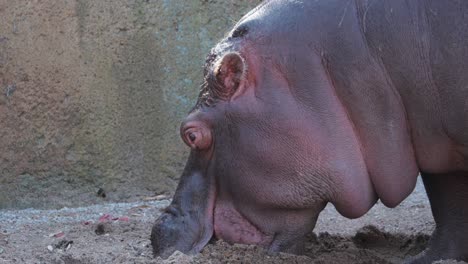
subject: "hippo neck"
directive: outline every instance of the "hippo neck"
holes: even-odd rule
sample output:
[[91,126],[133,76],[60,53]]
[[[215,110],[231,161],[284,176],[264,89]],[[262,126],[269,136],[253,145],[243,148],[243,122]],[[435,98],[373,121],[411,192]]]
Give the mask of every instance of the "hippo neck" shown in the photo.
[[[401,75],[389,71],[379,51],[379,43],[388,46],[410,46],[411,39],[398,41],[398,39],[387,40],[381,35],[382,39],[372,39],[369,33],[381,30],[380,25],[371,22],[388,10],[377,4],[377,9],[366,6],[356,6],[354,1],[342,1],[309,1],[298,7],[296,2],[289,2],[281,8],[297,13],[295,17],[272,18],[279,21],[267,21],[275,26],[271,41],[276,44],[273,49],[267,55],[274,53],[287,54],[289,59],[279,58],[287,79],[291,86],[296,88],[292,92],[299,102],[307,105],[314,111],[333,106],[332,111],[343,112],[351,125],[353,131],[345,134],[351,140],[359,142],[359,153],[366,168],[365,177],[350,175],[361,170],[338,173],[336,177],[341,177],[338,181],[344,184],[334,204],[344,209],[349,205],[346,201],[362,200],[360,207],[343,214],[356,216],[372,207],[370,196],[362,197],[359,193],[368,193],[366,180],[371,182],[371,187],[386,206],[395,207],[413,191],[419,171],[418,164],[413,146],[410,121],[407,117],[406,98],[401,92],[401,86],[396,86],[396,80],[402,79]],[[318,72],[323,70],[328,79],[328,83],[324,85],[317,81]],[[413,16],[395,8],[393,12],[401,16]],[[348,126],[346,121],[335,121],[336,126]],[[403,30],[412,31],[410,27],[401,29],[401,35],[408,35]],[[328,137],[339,148],[337,138]],[[304,78],[297,74],[298,67],[302,72]],[[406,12],[417,12],[416,6]],[[331,94],[320,90],[332,90]],[[291,30],[290,25],[294,25],[296,30]],[[362,186],[355,186],[357,180]],[[332,126],[333,120],[326,125]],[[340,106],[336,107],[335,100]],[[384,24],[384,28],[391,25]],[[395,68],[399,65],[390,65]]]
[[[413,191],[419,171],[411,134],[410,121],[407,117],[407,98],[396,81],[402,79],[400,74],[389,71],[388,66],[398,69],[397,65],[389,65],[384,62],[391,60],[391,53],[386,54],[386,60],[379,53],[381,47],[409,47],[412,39],[397,40],[397,32],[392,40],[387,40],[381,31],[390,25],[380,25],[372,21],[384,21],[382,12],[391,12],[376,2],[375,6],[356,6],[356,1],[341,1],[269,1],[269,8],[243,19],[241,25],[249,27],[248,41],[256,42],[256,53],[262,63],[274,62],[269,68],[283,73],[286,81],[293,88],[291,92],[298,102],[319,114],[329,130],[337,126],[347,125],[342,131],[349,130],[348,123],[353,128],[344,134],[345,140],[335,137],[328,138],[338,150],[341,144],[348,144],[347,139],[359,142],[359,162],[365,164],[365,170],[347,171],[343,169],[335,176],[341,178],[336,181],[343,183],[334,204],[346,211],[346,206],[353,209],[349,212],[342,213],[346,216],[359,216],[371,207],[372,198],[367,188],[373,189],[384,204],[391,207],[396,206]],[[394,29],[404,36],[413,29],[402,23],[396,23],[405,25]],[[324,84],[316,79],[322,75],[319,71],[325,72],[328,82]],[[333,121],[334,117],[341,114],[345,115],[348,121]],[[395,8],[392,12],[405,17],[404,11]],[[359,208],[346,202],[360,200]],[[411,8],[406,12],[417,12],[417,6]],[[355,176],[356,171],[365,176]],[[329,113],[322,113],[325,109],[329,109]],[[410,55],[402,53],[402,57]],[[376,1],[362,1],[371,3]]]
[[[459,84],[468,82],[465,73],[453,69],[467,69],[468,63],[460,54],[465,54],[468,43],[468,33],[461,22],[468,6],[452,3],[447,6],[437,1],[428,1],[423,5],[418,1],[410,1],[403,5],[400,1],[390,1],[385,4],[373,4],[369,1],[362,1],[360,6],[348,5],[348,12],[355,15],[344,16],[342,24],[329,30],[333,33],[325,35],[322,40],[327,68],[337,95],[347,111],[361,143],[370,178],[377,193],[384,204],[391,207],[395,206],[405,198],[413,190],[419,170],[429,173],[444,173],[454,170],[467,170],[468,166],[463,162],[468,156],[468,138],[458,124],[466,124],[468,120],[464,114],[458,114],[466,105],[466,96],[453,96],[454,93],[468,94],[468,86]],[[447,20],[448,12],[452,18]]]
[[[361,145],[361,149],[372,184],[378,196],[386,206],[393,207],[397,205],[411,193],[414,188],[419,170],[413,145],[413,139],[411,135],[411,126],[408,118],[404,95],[401,91],[401,85],[397,87],[396,80],[402,80],[401,76],[390,73],[385,62],[382,58],[379,44],[387,46],[406,45],[408,41],[386,40],[372,41],[371,46],[369,40],[373,37],[372,33],[382,29],[368,18],[378,17],[380,12],[387,12],[386,10],[364,6],[356,6],[348,5],[348,12],[355,15],[349,15],[343,18],[341,25],[331,29],[339,38],[322,40],[328,45],[324,45],[324,66],[329,74],[331,81],[331,85],[346,111]],[[393,12],[403,11],[395,8]],[[416,12],[410,8],[407,12]],[[404,31],[399,35],[405,35]]]

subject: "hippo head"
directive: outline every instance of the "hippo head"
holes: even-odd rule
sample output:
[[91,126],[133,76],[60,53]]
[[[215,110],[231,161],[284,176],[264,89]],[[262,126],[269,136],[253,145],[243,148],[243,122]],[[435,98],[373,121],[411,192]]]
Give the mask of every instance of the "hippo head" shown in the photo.
[[314,228],[319,213],[328,202],[332,202],[340,213],[348,217],[360,217],[376,202],[376,196],[368,176],[356,135],[345,112],[336,98],[319,54],[310,51],[307,55],[297,56],[295,47],[286,48],[265,46],[259,37],[247,37],[249,30],[246,26],[239,25],[229,36],[212,50],[205,65],[204,82],[196,105],[182,124],[180,130],[182,139],[192,149],[172,202],[156,222],[152,230],[151,239],[155,256],[166,257],[176,250],[186,253],[197,253],[214,237],[232,243],[255,244],[266,248],[270,251],[300,252],[306,234]]

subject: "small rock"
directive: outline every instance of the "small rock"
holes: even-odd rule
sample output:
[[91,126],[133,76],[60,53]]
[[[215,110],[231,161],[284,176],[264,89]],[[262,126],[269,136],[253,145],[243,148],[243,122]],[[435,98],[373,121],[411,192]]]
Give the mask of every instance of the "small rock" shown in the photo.
[[11,84],[7,86],[6,89],[5,93],[7,97],[9,97],[15,92],[16,88],[16,84]]
[[96,225],[95,232],[98,235],[103,235],[111,232],[111,229],[109,225],[104,223],[100,223]]
[[48,251],[52,252],[53,250],[53,246],[52,245],[48,245],[47,247]]
[[0,247],[0,253],[1,255],[4,251],[4,249]]
[[99,188],[97,192],[97,196],[99,197],[106,198],[106,194],[103,188]]
[[62,249],[66,251],[66,250],[70,249],[72,244],[73,244],[73,241],[71,240],[62,240],[54,246],[56,247],[54,248],[61,249]]
[[105,229],[104,224],[98,224],[96,227],[95,232],[97,235],[101,235],[105,233]]

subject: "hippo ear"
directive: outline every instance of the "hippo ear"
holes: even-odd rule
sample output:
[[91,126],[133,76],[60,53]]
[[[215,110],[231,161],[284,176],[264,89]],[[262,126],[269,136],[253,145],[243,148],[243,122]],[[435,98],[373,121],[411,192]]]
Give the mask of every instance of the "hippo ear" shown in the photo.
[[226,99],[231,98],[235,93],[238,89],[243,79],[246,68],[244,60],[238,53],[228,53],[223,56],[216,64],[214,68],[214,74],[218,83],[222,86],[217,88],[223,90],[218,92]]

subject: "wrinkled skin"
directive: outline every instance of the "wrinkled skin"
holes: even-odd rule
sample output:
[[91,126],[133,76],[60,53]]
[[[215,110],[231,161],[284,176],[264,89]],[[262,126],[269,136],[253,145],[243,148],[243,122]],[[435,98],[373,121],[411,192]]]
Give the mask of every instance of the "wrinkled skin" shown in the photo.
[[305,234],[312,230],[320,212],[329,201],[344,217],[353,218],[362,216],[380,199],[386,206],[395,207],[414,190],[418,173],[422,173],[436,222],[436,230],[426,252],[409,261],[415,263],[424,263],[441,258],[468,259],[468,227],[468,29],[468,1],[416,1],[386,0],[364,1],[331,0],[326,1],[266,1],[242,18],[227,37],[212,50],[205,65],[205,80],[196,105],[181,126],[181,135],[191,152],[172,203],[158,220],[153,228],[151,239],[155,255],[166,257],[176,250],[188,253],[198,253],[213,236],[231,243],[257,244],[271,251],[301,252]]

